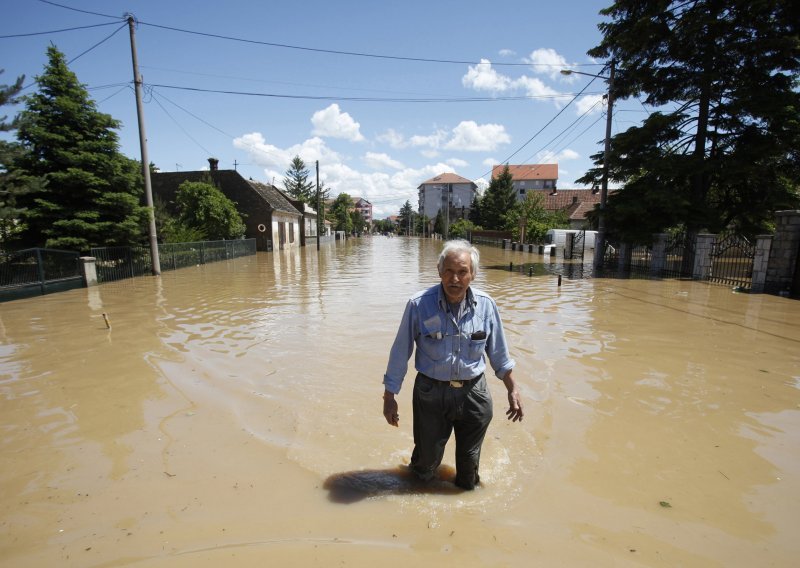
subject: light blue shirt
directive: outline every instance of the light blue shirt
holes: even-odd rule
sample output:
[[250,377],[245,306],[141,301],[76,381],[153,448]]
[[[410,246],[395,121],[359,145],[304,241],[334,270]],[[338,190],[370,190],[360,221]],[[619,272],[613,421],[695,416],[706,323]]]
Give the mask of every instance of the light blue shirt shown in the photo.
[[510,357],[499,312],[495,302],[489,295],[469,286],[459,320],[450,313],[441,283],[412,296],[407,303],[395,340],[391,349],[386,373],[383,382],[387,391],[398,394],[408,368],[408,362],[416,344],[415,367],[417,371],[437,380],[468,380],[478,376],[486,370],[485,353],[497,377],[502,379],[516,364]]

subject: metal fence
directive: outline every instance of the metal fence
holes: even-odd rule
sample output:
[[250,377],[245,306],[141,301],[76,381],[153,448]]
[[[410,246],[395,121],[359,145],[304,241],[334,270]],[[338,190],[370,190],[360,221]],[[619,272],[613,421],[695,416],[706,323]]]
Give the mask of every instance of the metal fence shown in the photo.
[[81,287],[84,285],[78,252],[53,249],[32,248],[8,253],[0,253],[0,301],[4,301],[45,294]]
[[[243,239],[239,240],[209,241],[186,243],[170,243],[158,245],[160,266],[162,271],[181,268],[256,254],[256,239]],[[132,277],[152,274],[152,262],[150,246],[138,246],[136,247],[104,247],[91,249],[91,256],[95,257],[95,263],[98,281],[107,282]]]

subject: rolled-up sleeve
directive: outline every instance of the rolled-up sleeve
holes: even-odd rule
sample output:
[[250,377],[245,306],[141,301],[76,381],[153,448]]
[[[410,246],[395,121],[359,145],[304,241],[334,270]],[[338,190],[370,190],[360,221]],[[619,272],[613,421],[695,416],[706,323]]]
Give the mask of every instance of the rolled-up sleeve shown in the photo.
[[490,364],[495,373],[498,378],[503,379],[508,372],[515,367],[515,362],[510,356],[504,332],[502,321],[496,303],[490,300],[489,316],[491,331],[488,336],[486,351]]
[[413,302],[409,301],[406,305],[390,354],[386,372],[382,381],[386,390],[395,394],[399,393],[403,381],[408,369],[408,362],[413,352],[415,334],[417,314],[416,308]]

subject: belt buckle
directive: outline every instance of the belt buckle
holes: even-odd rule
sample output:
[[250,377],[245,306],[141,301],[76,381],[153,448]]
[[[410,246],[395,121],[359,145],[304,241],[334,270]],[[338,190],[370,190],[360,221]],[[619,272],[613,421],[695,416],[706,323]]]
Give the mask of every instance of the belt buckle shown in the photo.
[[452,388],[462,388],[464,384],[464,381],[458,380],[450,380],[449,383]]

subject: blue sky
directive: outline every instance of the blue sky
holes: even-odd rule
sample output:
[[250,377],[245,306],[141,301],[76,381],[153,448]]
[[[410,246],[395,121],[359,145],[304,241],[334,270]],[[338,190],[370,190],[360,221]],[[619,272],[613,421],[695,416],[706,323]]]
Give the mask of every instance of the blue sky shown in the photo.
[[[319,161],[320,177],[335,195],[341,192],[371,200],[376,219],[395,214],[407,199],[416,209],[418,184],[442,172],[454,172],[481,185],[488,181],[493,163],[559,163],[559,188],[579,187],[573,182],[591,166],[590,155],[602,149],[605,125],[603,97],[605,82],[584,76],[559,74],[564,66],[598,74],[604,63],[591,60],[585,53],[600,42],[599,11],[612,0],[566,0],[561,2],[444,0],[285,2],[178,0],[5,0],[0,35],[38,34],[0,38],[0,83],[9,84],[25,73],[27,86],[44,69],[47,46],[52,43],[65,53],[71,67],[102,111],[121,121],[121,152],[140,159],[129,34],[122,15],[132,13],[139,22],[136,31],[138,58],[145,85],[145,117],[149,159],[164,171],[205,169],[210,155],[220,160],[220,169],[236,169],[247,177],[280,186],[292,157],[300,154],[314,177],[314,162]],[[647,115],[636,100],[615,103],[613,133],[638,123]],[[91,27],[55,33],[59,29]]]

